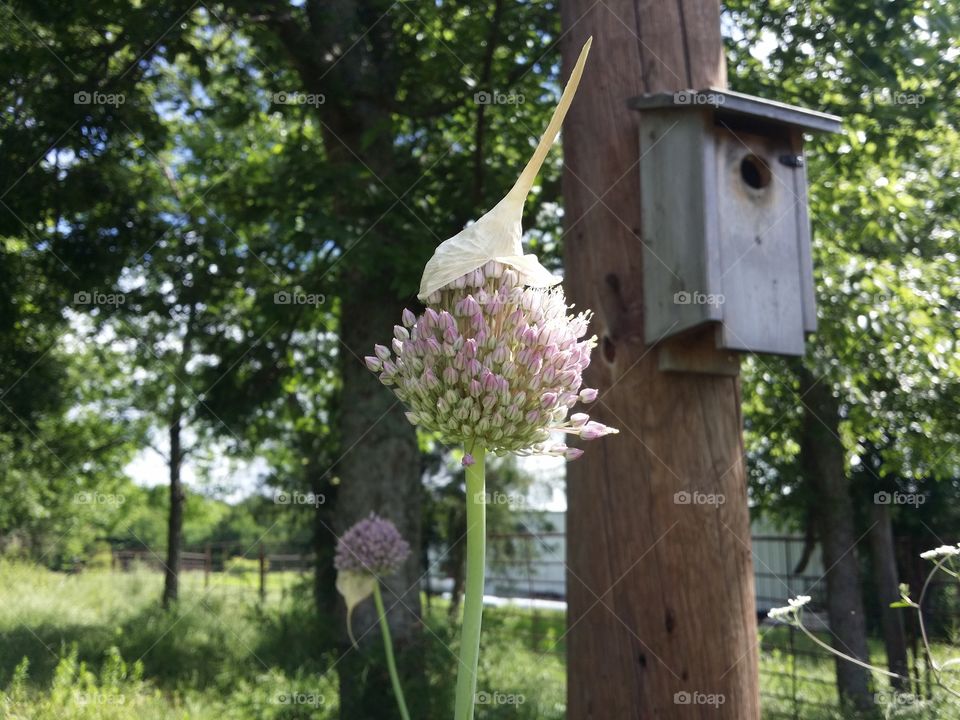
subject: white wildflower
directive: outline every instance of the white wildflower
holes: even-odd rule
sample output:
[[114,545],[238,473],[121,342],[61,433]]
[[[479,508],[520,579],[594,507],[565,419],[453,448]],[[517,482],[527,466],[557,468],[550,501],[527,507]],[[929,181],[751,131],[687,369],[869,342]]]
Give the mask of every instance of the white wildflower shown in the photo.
[[929,560],[944,557],[948,557],[960,555],[960,546],[943,545],[935,549],[924,552],[920,554],[920,558]]

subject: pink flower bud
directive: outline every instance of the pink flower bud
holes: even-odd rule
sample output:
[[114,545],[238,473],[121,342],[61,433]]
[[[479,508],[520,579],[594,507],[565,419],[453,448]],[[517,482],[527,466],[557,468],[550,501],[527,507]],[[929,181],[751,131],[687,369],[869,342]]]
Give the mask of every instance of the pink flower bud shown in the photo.
[[589,420],[589,416],[584,413],[574,413],[570,418],[571,423],[574,428],[579,428],[585,425]]
[[367,368],[373,372],[379,372],[382,368],[382,362],[379,358],[372,356],[365,356],[364,360]]
[[510,357],[509,349],[504,345],[498,345],[493,351],[490,358],[493,363],[502,364]]
[[375,354],[380,360],[384,361],[388,360],[391,356],[390,350],[386,347],[382,345],[376,344],[374,350],[375,348]]
[[442,311],[439,315],[438,326],[444,329],[456,330],[457,326],[453,316],[448,311]]
[[593,440],[616,431],[600,423],[591,420],[582,427],[579,434],[582,439],[589,440]]
[[416,321],[416,317],[413,312],[408,309],[404,309],[402,313],[402,321],[404,325],[408,328],[412,327]]
[[589,404],[595,402],[598,396],[598,390],[591,388],[587,388],[580,391],[579,396],[581,402]]

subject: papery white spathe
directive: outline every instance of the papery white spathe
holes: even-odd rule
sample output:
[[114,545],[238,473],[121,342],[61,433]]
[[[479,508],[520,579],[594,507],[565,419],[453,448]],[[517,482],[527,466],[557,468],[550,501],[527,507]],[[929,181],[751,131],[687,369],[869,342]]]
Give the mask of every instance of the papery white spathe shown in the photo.
[[532,287],[549,287],[561,282],[561,278],[550,273],[533,254],[524,255],[521,242],[523,207],[536,177],[559,132],[564,118],[576,92],[592,41],[591,37],[585,44],[552,117],[535,151],[512,189],[496,206],[455,236],[441,243],[425,267],[417,297],[424,302],[430,294],[491,261],[496,261],[514,268],[520,275],[522,284]]

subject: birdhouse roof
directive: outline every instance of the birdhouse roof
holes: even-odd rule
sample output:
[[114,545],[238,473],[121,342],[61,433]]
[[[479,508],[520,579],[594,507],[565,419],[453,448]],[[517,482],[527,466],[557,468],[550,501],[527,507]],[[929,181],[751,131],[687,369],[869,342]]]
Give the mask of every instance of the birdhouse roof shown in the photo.
[[718,118],[739,116],[792,126],[809,131],[838,133],[841,129],[841,120],[838,116],[732,91],[713,88],[646,94],[628,99],[628,107],[638,110],[712,111]]

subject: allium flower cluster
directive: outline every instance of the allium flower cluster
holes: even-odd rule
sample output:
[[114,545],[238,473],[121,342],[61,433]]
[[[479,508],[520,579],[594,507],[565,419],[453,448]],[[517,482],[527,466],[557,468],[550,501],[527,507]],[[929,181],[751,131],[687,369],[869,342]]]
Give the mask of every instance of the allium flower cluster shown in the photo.
[[348,529],[338,541],[335,553],[334,564],[338,571],[382,575],[389,575],[397,571],[410,554],[410,547],[392,522],[371,513],[369,517],[361,520]]
[[412,423],[440,434],[446,442],[484,448],[496,453],[548,454],[577,458],[583,450],[551,442],[551,431],[563,431],[590,440],[616,431],[578,413],[567,415],[578,402],[592,403],[598,395],[595,389],[581,389],[583,371],[589,364],[596,337],[585,339],[590,312],[569,315],[562,289],[525,287],[515,269],[494,260],[427,296],[427,310],[418,317],[405,309],[401,325],[396,326],[391,349],[379,345],[365,363],[410,409],[406,416]]

